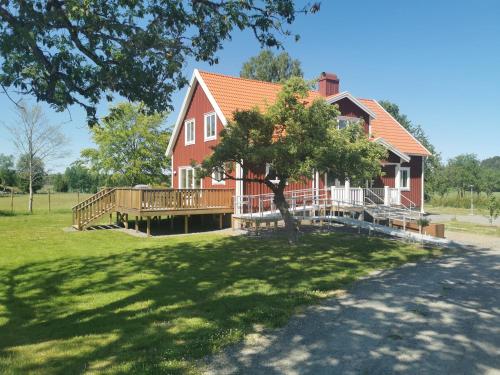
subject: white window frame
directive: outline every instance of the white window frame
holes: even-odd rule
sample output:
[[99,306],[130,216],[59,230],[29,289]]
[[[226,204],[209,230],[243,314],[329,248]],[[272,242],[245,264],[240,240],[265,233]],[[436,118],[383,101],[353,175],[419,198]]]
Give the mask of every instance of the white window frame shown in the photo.
[[222,179],[218,180],[215,175],[217,171],[215,169],[212,173],[211,177],[212,179],[212,185],[225,185],[224,170],[219,173],[221,173]]
[[357,117],[349,116],[337,116],[337,129],[341,129],[340,126],[340,121],[343,120],[348,121],[349,123],[346,127],[352,124],[359,123],[361,119]]
[[[401,167],[401,165],[398,169],[396,176],[396,186],[402,191],[410,191],[411,189],[411,168],[409,167]],[[401,183],[402,170],[403,171],[407,171],[407,187],[403,187]]]
[[[214,140],[217,138],[217,119],[216,114],[215,112],[212,112],[204,114],[204,142]],[[212,117],[213,115],[214,121],[214,129],[213,127],[214,134],[212,135],[207,135],[207,128],[208,124],[207,119]]]
[[[180,166],[182,167],[178,167],[178,183],[179,189],[199,189],[195,187],[196,172],[196,169],[190,166]],[[184,169],[185,170],[187,174],[188,169],[192,171],[192,178],[190,183],[189,185],[191,186],[182,186],[185,184],[185,180],[184,183],[182,177],[182,172]],[[200,184],[199,188],[200,190],[203,186],[203,181],[204,180],[200,179]]]
[[[185,145],[191,145],[195,144],[196,135],[195,132],[196,127],[195,124],[195,119],[193,118],[191,119],[189,119],[184,122],[184,129],[185,141]],[[189,140],[188,137],[188,126],[191,126],[192,124],[192,140]]]

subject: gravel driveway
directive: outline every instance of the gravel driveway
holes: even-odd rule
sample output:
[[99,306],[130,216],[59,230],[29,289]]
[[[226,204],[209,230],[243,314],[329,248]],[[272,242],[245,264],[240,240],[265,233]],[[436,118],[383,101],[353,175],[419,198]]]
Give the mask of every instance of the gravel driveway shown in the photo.
[[282,329],[249,336],[245,343],[230,348],[221,354],[207,360],[207,374],[362,374],[500,374],[500,247],[492,243],[490,249],[479,246],[469,248],[461,247],[440,258],[391,270],[358,282],[343,296],[329,300],[322,305],[309,307],[301,314],[296,316]]

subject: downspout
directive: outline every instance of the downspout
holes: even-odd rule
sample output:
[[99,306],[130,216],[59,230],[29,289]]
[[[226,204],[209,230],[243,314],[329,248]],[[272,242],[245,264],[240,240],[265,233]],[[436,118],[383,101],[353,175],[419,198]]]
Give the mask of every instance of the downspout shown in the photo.
[[422,214],[425,213],[424,208],[424,175],[425,161],[426,157],[424,156],[422,156],[422,161],[421,180],[421,202],[420,207],[421,205],[421,209],[420,211]]

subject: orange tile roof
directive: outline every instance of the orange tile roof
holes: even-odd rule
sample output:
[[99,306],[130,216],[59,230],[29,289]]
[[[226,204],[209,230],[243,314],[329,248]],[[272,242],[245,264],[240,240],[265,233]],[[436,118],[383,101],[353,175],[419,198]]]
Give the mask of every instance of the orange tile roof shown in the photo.
[[376,118],[370,120],[372,136],[376,138],[380,137],[384,139],[397,149],[407,154],[430,156],[431,155],[418,141],[387,112],[380,106],[376,100],[370,99],[357,99],[365,106],[375,113]]
[[[200,75],[212,94],[224,115],[228,120],[232,118],[232,115],[235,110],[246,110],[251,109],[257,106],[262,110],[266,108],[274,103],[282,85],[280,84],[229,76],[219,74],[200,71]],[[316,98],[322,96],[316,91],[309,91],[308,101],[312,101]]]
[[[280,84],[229,76],[215,73],[200,71],[201,76],[225,117],[229,120],[235,110],[247,110],[256,107],[263,109],[274,103],[281,88]],[[430,155],[428,151],[417,141],[395,120],[386,112],[379,105],[375,100],[369,99],[359,99],[361,103],[376,114],[376,119],[371,119],[372,135],[376,137],[381,137],[402,152],[410,154],[426,155]],[[321,96],[318,91],[309,91],[309,96],[307,100],[311,101]]]

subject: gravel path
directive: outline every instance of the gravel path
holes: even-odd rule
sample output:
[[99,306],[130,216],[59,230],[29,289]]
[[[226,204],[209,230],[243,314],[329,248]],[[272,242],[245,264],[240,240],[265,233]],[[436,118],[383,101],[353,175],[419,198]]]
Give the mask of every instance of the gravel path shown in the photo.
[[476,247],[457,246],[450,254],[440,258],[387,271],[356,283],[345,295],[332,299],[321,305],[309,307],[302,314],[295,316],[284,329],[250,335],[244,343],[233,347],[206,361],[206,373],[211,374],[438,374],[500,374],[500,245],[496,238],[478,238],[451,233],[452,239],[476,243]]

